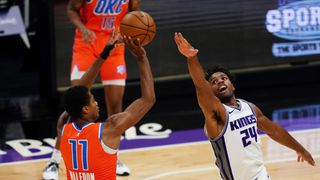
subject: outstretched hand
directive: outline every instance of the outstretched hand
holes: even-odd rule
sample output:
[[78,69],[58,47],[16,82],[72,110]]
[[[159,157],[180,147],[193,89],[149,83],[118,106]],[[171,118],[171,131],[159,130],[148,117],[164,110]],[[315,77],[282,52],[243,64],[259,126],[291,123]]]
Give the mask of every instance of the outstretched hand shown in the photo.
[[109,40],[107,44],[108,45],[116,45],[116,43],[121,43],[123,42],[123,38],[122,37],[119,29],[115,29],[112,31],[112,35],[111,35]]
[[119,44],[121,45],[123,40],[122,41],[122,37],[119,30],[113,30],[112,34],[108,41],[108,42],[100,54],[100,57],[105,60],[113,51],[115,46],[116,47],[120,45]]
[[308,163],[309,164],[313,166],[315,166],[315,162],[311,155],[308,151],[305,150],[304,152],[297,152],[297,156],[298,154],[297,160],[298,162],[302,162],[307,161]]
[[139,58],[145,56],[146,56],[146,52],[144,48],[142,46],[139,38],[135,40],[134,40],[130,37],[124,36],[123,39],[124,42],[133,55]]
[[178,48],[179,52],[186,57],[189,58],[196,56],[199,51],[200,50],[196,49],[192,46],[191,45],[183,36],[180,32],[175,32],[175,34],[174,38]]

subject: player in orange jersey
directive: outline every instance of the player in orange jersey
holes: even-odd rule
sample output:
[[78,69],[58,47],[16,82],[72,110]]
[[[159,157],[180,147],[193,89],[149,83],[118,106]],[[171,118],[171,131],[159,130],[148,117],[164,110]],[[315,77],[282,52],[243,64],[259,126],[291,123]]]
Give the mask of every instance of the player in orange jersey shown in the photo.
[[[151,108],[155,102],[155,96],[153,79],[151,70],[146,53],[139,40],[135,42],[130,38],[123,37],[126,45],[137,59],[140,75],[141,97],[133,102],[123,111],[112,115],[104,122],[94,123],[99,116],[99,109],[98,105],[90,91],[90,89],[100,69],[105,61],[105,57],[111,54],[115,53],[116,47],[111,46],[112,41],[105,47],[103,51],[86,73],[79,81],[77,85],[68,89],[65,95],[64,100],[66,112],[71,116],[68,122],[62,126],[60,146],[62,156],[66,166],[67,179],[101,179],[116,180],[116,165],[117,153],[120,143],[121,135],[129,128],[136,124]],[[65,121],[64,117],[62,115],[60,121]]]
[[[71,82],[72,86],[77,85],[79,80],[98,56],[104,47],[111,35],[112,30],[119,28],[121,20],[128,11],[138,10],[140,6],[140,0],[69,0],[67,11],[70,21],[76,26],[71,67]],[[122,111],[122,100],[124,93],[126,77],[127,76],[124,55],[124,46],[120,46],[115,48],[114,52],[103,65],[100,71],[100,75],[104,89],[106,107],[108,115],[111,115]],[[61,159],[61,155],[59,149],[59,138],[58,138],[50,160],[45,169],[43,175],[43,179],[55,179],[58,175],[58,165]],[[117,163],[117,175],[130,175],[130,169],[119,161]]]

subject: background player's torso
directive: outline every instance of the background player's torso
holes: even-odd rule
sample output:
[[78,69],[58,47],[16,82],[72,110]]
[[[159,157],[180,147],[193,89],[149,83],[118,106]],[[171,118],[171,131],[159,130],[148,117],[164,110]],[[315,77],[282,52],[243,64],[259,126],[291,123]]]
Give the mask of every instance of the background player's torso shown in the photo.
[[127,13],[128,9],[129,0],[86,0],[81,10],[80,14],[82,22],[91,30],[98,31],[104,31],[111,32],[114,27],[119,27],[121,21],[125,14]]
[[220,137],[216,138],[215,141],[211,141],[212,146],[214,150],[216,158],[216,164],[219,168],[224,179],[251,179],[255,178],[259,174],[266,171],[263,163],[261,147],[261,142],[259,136],[257,132],[257,119],[254,113],[248,104],[248,103],[238,99],[237,101],[240,107],[233,107],[225,106],[228,114],[228,118],[224,129]]

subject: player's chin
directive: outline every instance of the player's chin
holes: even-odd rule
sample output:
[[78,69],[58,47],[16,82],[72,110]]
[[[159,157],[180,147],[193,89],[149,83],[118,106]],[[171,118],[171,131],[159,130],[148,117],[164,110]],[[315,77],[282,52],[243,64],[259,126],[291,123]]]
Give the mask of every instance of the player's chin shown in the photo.
[[214,94],[220,99],[225,98],[228,96],[226,92],[218,92]]
[[223,102],[229,101],[232,96],[233,95],[231,95],[227,93],[218,93],[216,96]]

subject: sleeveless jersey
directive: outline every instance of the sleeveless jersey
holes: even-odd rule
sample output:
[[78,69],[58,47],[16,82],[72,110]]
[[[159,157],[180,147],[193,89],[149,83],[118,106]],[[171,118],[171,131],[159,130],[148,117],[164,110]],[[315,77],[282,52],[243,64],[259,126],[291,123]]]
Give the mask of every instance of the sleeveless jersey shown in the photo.
[[121,20],[125,15],[127,13],[128,9],[129,0],[86,0],[80,11],[80,17],[85,26],[89,29],[95,31],[102,31],[111,32],[114,27],[119,28]]
[[210,139],[211,144],[216,158],[216,164],[220,170],[220,174],[223,180],[256,180],[254,179],[264,180],[269,178],[263,162],[261,147],[261,142],[259,136],[257,132],[257,119],[253,111],[247,102],[239,99],[237,99],[239,106],[237,107],[233,107],[224,105],[226,110],[227,116],[227,120],[224,128],[219,136],[214,139]]
[[66,124],[63,128],[61,138],[60,148],[64,162],[66,167],[67,179],[70,180],[78,180],[82,179],[91,180],[97,180],[101,179],[116,180],[116,163],[117,155],[116,153],[112,154],[107,153],[103,147],[102,136],[103,123],[90,123],[85,125],[81,128],[77,127],[76,122],[71,122]]

